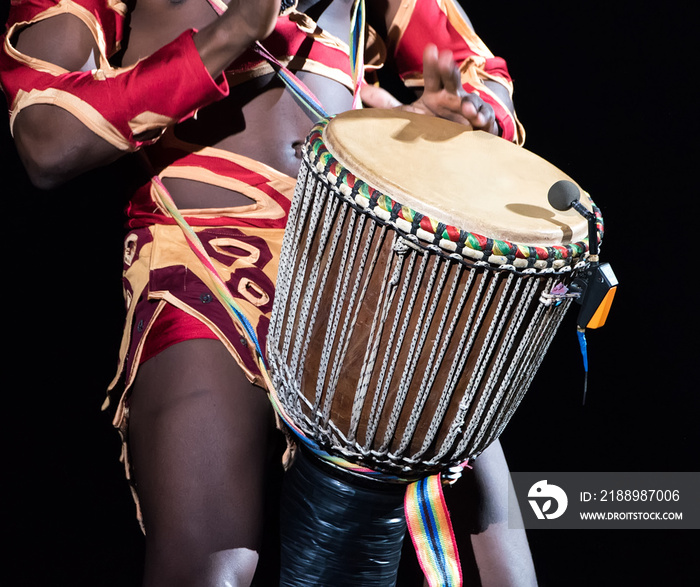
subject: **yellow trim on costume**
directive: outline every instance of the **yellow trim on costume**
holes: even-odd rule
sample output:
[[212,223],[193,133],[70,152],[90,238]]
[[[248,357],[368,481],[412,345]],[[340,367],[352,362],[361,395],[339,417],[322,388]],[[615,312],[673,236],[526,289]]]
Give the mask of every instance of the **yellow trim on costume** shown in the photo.
[[471,49],[479,53],[486,58],[491,58],[495,56],[492,53],[481,39],[476,33],[470,23],[466,21],[462,12],[458,6],[451,0],[437,0],[437,4],[441,10],[446,16],[448,20],[462,36],[468,40]]
[[26,107],[37,104],[54,105],[72,114],[90,130],[118,149],[124,151],[132,151],[136,150],[111,123],[106,120],[103,115],[89,104],[69,92],[53,88],[42,90],[33,89],[29,92],[19,90],[10,111],[10,129],[13,133],[13,127],[17,114]]
[[320,28],[316,22],[304,13],[294,11],[289,16],[289,20],[297,25],[297,28],[316,41],[328,47],[340,50],[349,56],[349,45],[337,37]]
[[214,7],[218,9],[222,13],[226,11],[228,7],[228,5],[222,0],[208,0],[209,3]]
[[[68,71],[48,62],[33,58],[19,52],[11,45],[10,40],[19,31],[31,25],[60,15],[69,14],[81,20],[88,28],[97,46],[100,57],[100,66],[107,69],[111,68],[107,58],[107,47],[104,32],[100,23],[93,13],[71,0],[60,0],[58,4],[38,14],[31,21],[21,21],[16,23],[8,30],[5,40],[5,48],[8,54],[16,60],[29,66],[41,72],[49,73],[53,75],[60,75]],[[113,4],[112,8],[122,16],[126,15],[127,8],[123,3],[110,0]],[[120,47],[116,46],[115,50]]]
[[139,114],[127,123],[134,136],[153,130],[157,130],[164,131],[166,127],[177,122],[177,120],[167,116],[149,111],[146,111]]
[[278,185],[277,192],[292,194],[296,183],[296,179],[262,162],[244,155],[216,147],[199,145],[187,142],[177,137],[172,129],[168,129],[160,143],[160,147],[177,149],[191,153],[195,153],[199,156],[211,157],[226,160],[234,163],[265,177],[268,181],[267,183],[272,186]]
[[396,48],[399,44],[400,40],[410,21],[417,0],[406,0],[401,2],[399,7],[388,29],[387,38],[388,47],[391,52],[395,52]]
[[[257,203],[244,206],[238,206],[234,208],[235,212],[231,213],[231,208],[188,209],[189,214],[196,213],[198,217],[203,218],[231,217],[242,218],[279,219],[285,217],[285,211],[279,204],[264,192],[257,188],[235,178],[223,176],[204,168],[195,166],[183,166],[175,165],[167,168],[158,175],[162,179],[186,179],[196,181],[241,193]],[[153,185],[151,190],[156,189]],[[162,212],[167,215],[166,211]]]
[[26,28],[21,25],[28,25],[39,21],[33,21],[30,23],[17,23],[10,28],[4,40],[4,50],[14,60],[29,67],[34,70],[43,73],[47,73],[54,76],[58,76],[69,72],[69,71],[52,63],[28,56],[20,52],[11,44],[10,40],[17,31],[17,29]]
[[[285,56],[277,58],[279,62],[292,71],[313,73],[337,82],[346,87],[352,91],[353,87],[352,76],[336,68],[328,66],[320,62],[297,56]],[[270,63],[264,61],[247,70],[232,72],[226,76],[230,86],[234,87],[250,80],[267,75],[274,74],[275,70]]]

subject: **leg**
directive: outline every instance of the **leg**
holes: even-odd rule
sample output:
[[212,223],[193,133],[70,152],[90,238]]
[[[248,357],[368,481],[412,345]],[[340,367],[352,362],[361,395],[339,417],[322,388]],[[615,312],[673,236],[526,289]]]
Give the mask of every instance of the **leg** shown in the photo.
[[480,585],[484,587],[534,587],[537,583],[530,550],[524,530],[508,529],[508,494],[512,489],[509,471],[500,442],[496,440],[475,462],[472,470],[466,469],[455,485],[445,491],[453,522],[465,578],[465,585]]
[[[510,476],[500,443],[496,441],[475,462],[472,469],[466,469],[454,486],[444,488],[444,493],[450,513],[457,542],[465,587],[535,587],[537,583],[532,559],[524,530],[508,529],[508,492],[510,485]],[[408,538],[404,545],[398,584],[403,587],[427,587],[417,560],[413,545]]]
[[273,425],[272,413],[265,392],[250,384],[225,348],[217,340],[193,340],[172,346],[142,365],[131,397],[129,437],[131,456],[146,532],[146,558],[144,586],[151,587],[250,585],[256,567],[262,531],[266,455]]

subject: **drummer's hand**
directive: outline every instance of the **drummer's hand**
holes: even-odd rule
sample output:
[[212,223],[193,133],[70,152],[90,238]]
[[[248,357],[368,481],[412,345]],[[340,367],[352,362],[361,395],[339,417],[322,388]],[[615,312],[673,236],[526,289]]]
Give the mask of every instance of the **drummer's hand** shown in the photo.
[[453,59],[452,51],[446,51],[438,52],[436,45],[428,45],[424,52],[423,62],[424,92],[418,100],[404,109],[426,114],[430,114],[494,134],[499,136],[499,129],[493,108],[476,94],[466,92],[461,84],[460,72]]

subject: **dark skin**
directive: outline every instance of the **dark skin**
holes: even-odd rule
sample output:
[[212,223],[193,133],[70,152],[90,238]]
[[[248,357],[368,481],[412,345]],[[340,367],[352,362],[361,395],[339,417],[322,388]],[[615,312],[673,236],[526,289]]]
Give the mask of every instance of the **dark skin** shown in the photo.
[[[129,440],[146,530],[145,587],[250,585],[253,579],[263,538],[264,497],[271,451],[275,444],[273,412],[264,393],[247,381],[237,364],[217,340],[193,340],[173,346],[146,362],[140,369],[131,395]],[[185,122],[175,131],[188,141],[229,150],[258,160],[291,176],[297,175],[299,148],[311,125],[309,118],[273,78],[263,78],[234,89],[228,98],[199,112],[198,119]],[[232,0],[225,15],[219,17],[205,0],[132,0],[129,35],[121,66],[128,66],[155,51],[187,29],[196,28],[195,43],[208,71],[215,78],[255,40],[264,38],[273,30],[279,2]],[[447,494],[469,523],[456,522],[465,576],[485,586],[533,585],[535,581],[527,543],[522,532],[508,530],[503,488],[509,476],[498,441],[481,456],[476,467]],[[70,114],[52,105],[34,105],[19,113],[13,129],[17,148],[33,183],[48,189],[88,170],[108,164],[125,155],[83,126]],[[361,97],[372,107],[405,108],[451,119],[471,127],[497,133],[493,110],[477,96],[464,93],[450,55],[428,46],[424,56],[425,92],[407,107],[381,89],[369,88]],[[93,68],[98,60],[96,44],[80,20],[64,14],[28,27],[15,42],[19,51],[73,71]],[[246,205],[250,201],[242,194],[193,181],[172,179],[166,183],[177,205],[182,209]],[[300,1],[299,10],[308,11],[322,28],[342,39],[347,38],[351,0]],[[332,80],[311,74],[300,76],[330,113],[350,109],[351,95]],[[393,18],[400,0],[368,2],[369,17],[377,31],[385,30]],[[511,104],[505,89],[492,83],[506,104]]]

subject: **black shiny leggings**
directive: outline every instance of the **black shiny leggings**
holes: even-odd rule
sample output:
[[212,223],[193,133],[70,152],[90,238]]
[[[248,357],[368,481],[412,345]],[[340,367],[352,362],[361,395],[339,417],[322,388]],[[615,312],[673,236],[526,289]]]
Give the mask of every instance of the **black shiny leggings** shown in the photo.
[[294,464],[285,476],[281,510],[281,587],[390,587],[395,585],[406,526],[403,503],[406,486],[373,480],[355,479],[356,475],[341,471],[322,462],[313,455],[301,449]]

